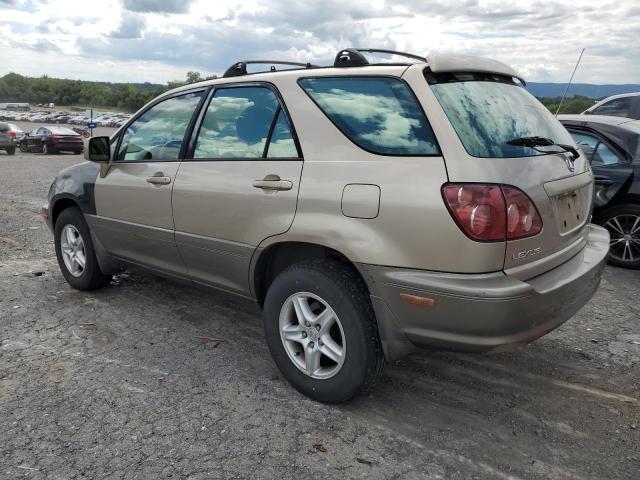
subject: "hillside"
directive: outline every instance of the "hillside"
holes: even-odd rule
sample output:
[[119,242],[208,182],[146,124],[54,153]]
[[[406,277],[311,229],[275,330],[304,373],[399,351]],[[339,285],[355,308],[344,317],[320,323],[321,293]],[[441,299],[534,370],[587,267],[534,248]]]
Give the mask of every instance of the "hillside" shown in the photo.
[[[609,96],[623,93],[640,92],[640,84],[616,84],[600,85],[581,83],[576,83],[571,85],[568,92],[568,96],[582,96],[594,99],[601,99]],[[527,82],[527,88],[535,97],[545,97],[550,98],[562,96],[566,87],[566,83],[549,83]]]

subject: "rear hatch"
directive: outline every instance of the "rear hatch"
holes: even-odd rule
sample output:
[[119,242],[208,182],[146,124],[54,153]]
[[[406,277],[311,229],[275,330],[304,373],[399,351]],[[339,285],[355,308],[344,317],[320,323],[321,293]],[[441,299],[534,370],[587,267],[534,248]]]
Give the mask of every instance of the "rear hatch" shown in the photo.
[[[535,235],[505,242],[504,270],[517,278],[526,279],[540,274],[568,260],[581,250],[586,243],[593,188],[593,177],[587,160],[581,151],[578,156],[566,151],[566,145],[577,148],[571,136],[550,112],[526,90],[519,80],[511,76],[477,72],[434,73],[427,71],[425,76],[462,146],[461,150],[444,154],[450,182],[499,184],[516,187],[532,201],[542,221],[542,230]],[[554,143],[542,147],[537,143]]]
[[8,125],[0,123],[0,144],[4,145],[12,143],[12,139],[9,135],[9,131],[10,129]]

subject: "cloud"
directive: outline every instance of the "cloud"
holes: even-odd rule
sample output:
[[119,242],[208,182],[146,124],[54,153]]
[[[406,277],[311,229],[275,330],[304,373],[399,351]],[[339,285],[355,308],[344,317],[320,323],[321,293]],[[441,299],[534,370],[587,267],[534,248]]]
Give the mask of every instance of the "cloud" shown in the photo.
[[135,12],[146,13],[187,13],[191,4],[191,0],[122,0],[123,7],[127,10]]
[[[35,0],[0,0],[4,16],[2,42],[15,48],[45,40],[61,47],[65,53],[54,70],[41,73],[66,72],[80,56],[92,57],[99,61],[140,63],[147,62],[164,65],[163,71],[178,71],[196,68],[204,73],[222,73],[229,65],[241,59],[262,57],[330,64],[339,49],[358,46],[397,49],[424,55],[435,52],[450,52],[496,58],[523,72],[528,80],[567,81],[582,46],[587,50],[574,81],[596,83],[632,83],[640,80],[640,11],[636,0],[582,0],[578,9],[571,0],[373,0],[366,3],[356,0],[216,0],[214,9],[209,0],[93,0],[56,0],[54,9]],[[97,80],[116,72],[92,72]],[[2,62],[0,71],[9,71],[12,65]],[[145,78],[156,78],[154,72],[143,73]],[[141,75],[137,69],[132,75]]]
[[117,30],[113,31],[109,36],[116,39],[137,39],[142,37],[142,32],[146,24],[145,18],[139,15],[125,12],[122,17],[121,22]]

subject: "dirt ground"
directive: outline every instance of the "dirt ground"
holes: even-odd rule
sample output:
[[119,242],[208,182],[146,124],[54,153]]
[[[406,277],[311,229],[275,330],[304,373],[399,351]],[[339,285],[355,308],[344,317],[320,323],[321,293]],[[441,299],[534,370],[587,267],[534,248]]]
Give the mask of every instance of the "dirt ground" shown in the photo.
[[7,154],[0,153],[0,478],[70,479],[127,478],[297,478],[390,478],[640,479],[640,272],[607,267],[601,287],[591,302],[564,326],[519,352],[487,356],[421,351],[387,367],[383,383],[370,395],[336,407],[313,402],[292,389],[278,372],[265,346],[259,308],[252,303],[222,294],[205,292],[132,269],[116,277],[109,287],[91,294],[74,291],[64,281],[55,262],[52,236],[38,214],[53,176],[61,169],[78,161],[73,155]]

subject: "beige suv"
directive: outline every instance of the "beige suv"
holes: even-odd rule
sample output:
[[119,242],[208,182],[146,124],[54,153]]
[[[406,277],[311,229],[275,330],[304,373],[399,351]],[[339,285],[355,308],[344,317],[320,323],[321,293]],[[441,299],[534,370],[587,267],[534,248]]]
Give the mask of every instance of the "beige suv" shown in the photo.
[[255,299],[263,307],[266,339],[278,367],[296,388],[319,401],[342,402],[375,383],[385,363],[420,345],[479,352],[501,351],[533,341],[565,322],[590,299],[598,285],[610,242],[606,230],[589,223],[594,179],[587,160],[558,121],[524,88],[524,81],[509,66],[487,59],[449,55],[422,57],[394,52],[410,58],[410,63],[370,64],[365,56],[387,51],[346,49],[338,53],[333,67],[287,65],[287,69],[260,73],[247,74],[247,61],[234,64],[222,78],[189,85],[168,92],[149,103],[111,137],[91,138],[85,163],[66,169],[54,180],[44,214],[54,232],[58,262],[69,285],[85,291],[109,284],[112,274],[127,265],[139,265],[161,274]]

